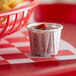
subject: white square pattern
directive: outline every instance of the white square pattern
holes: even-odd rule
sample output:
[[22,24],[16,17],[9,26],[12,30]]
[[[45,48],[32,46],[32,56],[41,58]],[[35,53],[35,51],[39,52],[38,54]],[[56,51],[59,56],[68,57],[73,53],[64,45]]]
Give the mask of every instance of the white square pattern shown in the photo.
[[33,60],[29,59],[15,59],[13,60],[7,60],[10,64],[14,64],[21,63],[26,63],[35,62]]
[[12,48],[4,48],[0,49],[0,55],[5,54],[12,54],[17,53],[21,53],[18,49],[14,47],[15,48],[10,47]]

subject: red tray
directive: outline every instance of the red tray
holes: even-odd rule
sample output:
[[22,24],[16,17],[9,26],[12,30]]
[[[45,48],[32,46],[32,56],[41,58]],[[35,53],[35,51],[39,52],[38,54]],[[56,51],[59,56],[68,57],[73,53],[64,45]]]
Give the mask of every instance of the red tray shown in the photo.
[[[2,76],[6,76],[4,75],[9,76],[69,76],[67,75],[71,76],[76,74],[76,46],[76,24],[71,23],[64,19],[65,20],[64,22],[58,21],[47,21],[50,22],[56,22],[62,24],[64,28],[62,31],[61,40],[59,51],[57,55],[53,57],[45,58],[35,57],[31,56],[30,49],[29,41],[28,37],[28,33],[27,30],[25,31],[26,28],[23,28],[24,30],[17,32],[0,40],[0,75]],[[44,18],[43,20],[41,16],[41,20],[38,22],[43,21],[44,21]]]
[[45,22],[43,21],[47,22],[56,21],[54,22],[59,21],[67,22],[76,23],[76,5],[74,4],[69,4],[65,3],[67,4],[63,3],[50,3],[48,4],[41,4],[35,8],[35,13],[34,17],[35,15],[35,20],[38,22]]

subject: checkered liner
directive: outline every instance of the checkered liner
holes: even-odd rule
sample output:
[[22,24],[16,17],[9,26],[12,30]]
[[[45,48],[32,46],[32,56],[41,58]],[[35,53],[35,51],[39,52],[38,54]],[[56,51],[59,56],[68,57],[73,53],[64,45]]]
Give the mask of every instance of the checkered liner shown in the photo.
[[72,59],[76,59],[76,52],[75,51],[76,49],[71,45],[65,41],[63,40],[61,40],[58,54],[56,56],[52,57],[51,56],[49,57],[40,57],[32,56],[31,54],[29,41],[28,32],[25,27],[23,29],[17,32],[5,37],[1,39],[0,40],[0,65],[5,64],[11,64],[26,63],[36,62],[45,61],[57,60]]

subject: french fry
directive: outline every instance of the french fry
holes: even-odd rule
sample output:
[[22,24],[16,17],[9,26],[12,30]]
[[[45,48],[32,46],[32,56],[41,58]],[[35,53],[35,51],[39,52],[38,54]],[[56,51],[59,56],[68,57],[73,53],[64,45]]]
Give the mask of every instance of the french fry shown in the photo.
[[[10,10],[10,7],[12,9],[13,8],[19,4],[25,1],[23,0],[0,0],[0,10],[2,11],[9,10]],[[5,10],[4,8],[5,6]],[[3,7],[3,10],[2,9]]]
[[[0,11],[4,11],[13,9],[14,7],[23,2],[25,1],[23,0],[0,0]],[[4,22],[6,19],[6,17],[2,17],[0,23]]]
[[0,23],[4,22],[6,19],[6,17],[2,17]]
[[19,4],[24,2],[24,0],[8,0],[8,7],[9,5],[12,9],[13,8]]
[[2,5],[1,9],[0,10],[1,11],[11,10],[11,8],[7,5]]

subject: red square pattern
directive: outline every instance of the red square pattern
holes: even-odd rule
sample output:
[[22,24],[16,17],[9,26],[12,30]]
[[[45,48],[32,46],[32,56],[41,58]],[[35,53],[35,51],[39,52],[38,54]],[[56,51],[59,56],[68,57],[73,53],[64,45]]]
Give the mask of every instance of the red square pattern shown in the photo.
[[30,41],[25,37],[19,37],[17,38],[12,38],[6,39],[7,41],[12,43],[19,42],[23,42]]
[[14,47],[12,44],[0,44],[0,48],[5,48]]
[[29,57],[25,56],[22,52],[21,54],[6,54],[1,56],[6,60],[17,59],[27,58]]
[[24,47],[17,47],[19,50],[20,51],[23,53],[30,53],[30,51],[31,53],[30,46],[26,46]]
[[30,35],[29,34],[28,31],[24,31],[26,32],[21,32],[26,36]]
[[46,61],[57,60],[56,58],[52,57],[48,57],[44,58],[31,58],[33,61],[38,62]]
[[0,65],[9,64],[9,62],[5,60],[0,60]]
[[62,51],[59,50],[58,54],[55,56],[63,56],[72,55],[76,55],[71,52],[72,51],[66,50],[60,50]]

